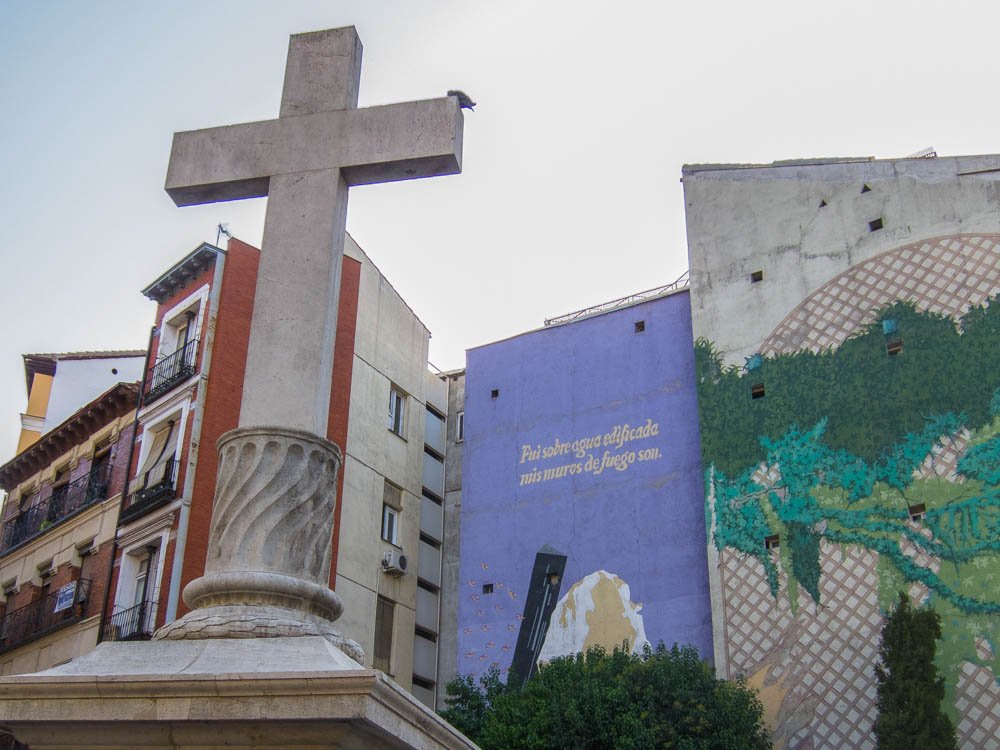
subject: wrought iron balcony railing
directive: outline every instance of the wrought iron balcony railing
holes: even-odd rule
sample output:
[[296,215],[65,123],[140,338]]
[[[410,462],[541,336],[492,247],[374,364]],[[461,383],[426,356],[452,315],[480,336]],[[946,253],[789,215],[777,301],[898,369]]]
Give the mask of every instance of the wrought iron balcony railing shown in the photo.
[[0,540],[0,555],[5,555],[13,549],[23,544],[93,504],[107,498],[111,474],[111,463],[104,463],[93,469],[88,475],[54,489],[48,498],[14,516],[4,523]]
[[192,376],[196,370],[195,363],[199,339],[195,338],[183,345],[174,352],[158,360],[149,370],[143,403],[149,403],[155,400]]
[[104,631],[104,641],[149,640],[152,636],[154,629],[155,609],[152,602],[142,602],[132,607],[118,612],[108,618]]
[[172,456],[160,467],[155,466],[133,481],[120,513],[119,518],[119,523],[124,523],[132,520],[152,510],[165,504],[176,497],[176,486],[178,462],[176,456]]
[[56,630],[82,620],[85,616],[86,603],[90,590],[91,580],[81,579],[70,583],[32,603],[6,613],[0,621],[0,653],[16,648]]

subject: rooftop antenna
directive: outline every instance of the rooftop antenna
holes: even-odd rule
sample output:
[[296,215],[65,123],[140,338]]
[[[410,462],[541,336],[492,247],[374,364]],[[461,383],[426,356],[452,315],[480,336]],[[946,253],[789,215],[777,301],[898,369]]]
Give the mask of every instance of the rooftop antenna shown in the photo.
[[215,245],[218,246],[221,239],[223,235],[227,237],[227,239],[232,239],[232,234],[228,228],[228,224],[224,223],[219,223],[217,227],[217,237]]

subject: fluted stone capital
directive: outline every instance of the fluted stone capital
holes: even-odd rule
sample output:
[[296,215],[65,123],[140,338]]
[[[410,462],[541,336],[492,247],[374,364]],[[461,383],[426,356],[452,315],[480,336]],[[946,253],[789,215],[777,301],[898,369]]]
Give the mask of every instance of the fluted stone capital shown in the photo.
[[333,442],[301,430],[270,426],[241,428],[225,433],[218,441],[220,456],[205,574],[189,584],[182,594],[192,612],[156,632],[156,639],[238,638],[307,635],[325,635],[357,659],[361,648],[338,635],[331,625],[343,611],[339,597],[329,587],[337,477],[342,461],[341,451]]

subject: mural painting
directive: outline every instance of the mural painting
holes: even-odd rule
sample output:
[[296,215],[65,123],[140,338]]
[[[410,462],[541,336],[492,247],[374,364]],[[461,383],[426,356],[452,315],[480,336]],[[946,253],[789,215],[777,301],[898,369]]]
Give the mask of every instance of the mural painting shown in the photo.
[[707,338],[695,343],[706,493],[706,524],[723,592],[725,640],[730,671],[745,673],[765,694],[777,747],[874,747],[868,729],[874,719],[874,665],[882,614],[904,590],[918,603],[932,605],[941,616],[943,632],[937,658],[948,688],[946,700],[964,747],[997,747],[1000,732],[1000,481],[1000,278],[997,236],[959,235],[916,243],[878,255],[835,277],[791,312],[743,365],[726,365]]
[[594,646],[638,648],[659,642],[693,645],[711,660],[711,624],[693,359],[688,295],[683,291],[470,350],[467,361],[461,531],[458,668],[462,674],[479,674],[493,665],[523,681],[541,661]]

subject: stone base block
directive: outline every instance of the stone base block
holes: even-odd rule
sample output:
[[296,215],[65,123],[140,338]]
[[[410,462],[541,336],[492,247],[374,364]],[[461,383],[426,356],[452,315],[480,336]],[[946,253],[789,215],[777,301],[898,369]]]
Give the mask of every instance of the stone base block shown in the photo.
[[105,643],[80,660],[37,674],[0,678],[0,728],[36,750],[122,750],[134,748],[195,750],[269,748],[342,748],[346,750],[476,750],[472,743],[382,673],[364,668],[321,636],[287,638]]

